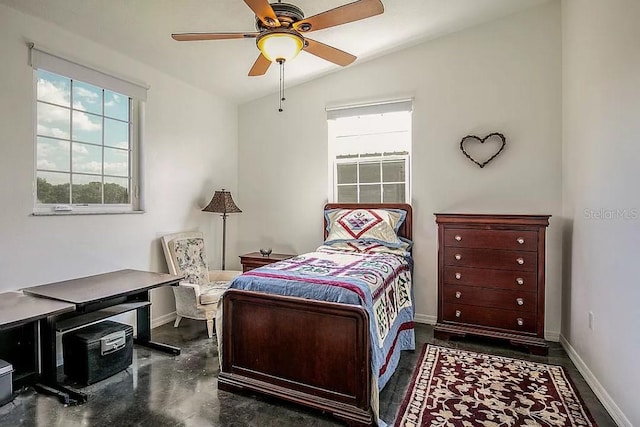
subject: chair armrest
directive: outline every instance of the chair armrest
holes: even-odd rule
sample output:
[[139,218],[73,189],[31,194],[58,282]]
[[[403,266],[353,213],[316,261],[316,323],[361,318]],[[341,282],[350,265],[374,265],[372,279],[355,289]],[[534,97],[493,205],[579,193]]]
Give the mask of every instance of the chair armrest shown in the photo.
[[200,305],[200,289],[199,285],[185,282],[180,282],[180,285],[172,287],[174,293],[176,308],[176,313],[180,316],[192,317],[197,316]]
[[242,273],[241,271],[229,270],[213,270],[209,272],[209,282],[222,281],[231,281],[233,278]]
[[180,282],[178,286],[173,287],[174,292],[176,296],[179,295],[185,297],[190,297],[197,301],[198,301],[200,294],[200,285],[187,282]]

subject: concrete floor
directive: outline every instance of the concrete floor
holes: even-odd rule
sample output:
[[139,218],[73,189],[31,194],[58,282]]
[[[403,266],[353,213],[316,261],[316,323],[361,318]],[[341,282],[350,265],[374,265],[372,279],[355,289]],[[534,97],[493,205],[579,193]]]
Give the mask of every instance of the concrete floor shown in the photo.
[[[83,389],[89,396],[88,402],[79,406],[64,406],[54,397],[39,395],[31,388],[21,389],[14,401],[0,408],[0,426],[56,426],[63,427],[86,426],[148,426],[153,427],[176,426],[282,426],[342,426],[340,422],[324,414],[266,397],[248,394],[242,395],[217,390],[217,378],[219,367],[215,340],[206,339],[205,323],[184,319],[176,330],[169,323],[153,330],[154,340],[180,346],[183,354],[176,357],[139,347],[134,348],[134,360],[132,366],[108,379]],[[416,325],[416,336],[419,350],[424,343],[429,343],[526,359],[565,366],[597,424],[602,427],[616,426],[559,344],[553,342],[548,357],[533,356],[504,344],[475,339],[445,342],[434,339],[432,326]],[[392,425],[396,414],[408,385],[420,352],[404,352],[398,369],[380,395],[381,419]]]

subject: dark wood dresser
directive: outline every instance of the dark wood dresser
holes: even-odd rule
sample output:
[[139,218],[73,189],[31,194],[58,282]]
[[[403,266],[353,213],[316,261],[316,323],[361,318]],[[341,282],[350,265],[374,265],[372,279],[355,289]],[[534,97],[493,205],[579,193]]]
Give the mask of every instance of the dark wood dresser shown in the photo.
[[470,334],[506,339],[515,345],[526,346],[534,354],[547,354],[548,346],[544,340],[545,280],[545,232],[551,215],[435,214],[438,225],[438,317],[434,332],[437,339],[449,339],[452,335],[463,336]]

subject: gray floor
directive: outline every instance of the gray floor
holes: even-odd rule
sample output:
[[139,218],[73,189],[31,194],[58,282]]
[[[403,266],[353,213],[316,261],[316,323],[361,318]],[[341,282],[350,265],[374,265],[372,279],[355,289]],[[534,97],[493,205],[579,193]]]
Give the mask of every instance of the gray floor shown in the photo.
[[[175,426],[341,426],[341,423],[324,414],[261,396],[235,394],[217,390],[217,376],[219,368],[215,341],[206,339],[205,323],[185,319],[177,330],[168,324],[153,330],[154,340],[182,346],[182,355],[175,357],[138,347],[134,351],[134,364],[126,370],[106,380],[83,389],[89,396],[88,402],[82,405],[65,407],[54,398],[36,394],[32,388],[22,389],[14,401],[0,408],[0,426],[57,426],[62,427],[85,426],[150,426],[154,427]],[[565,366],[594,418],[599,426],[616,426],[561,347],[553,342],[548,357],[532,356],[501,343],[493,343],[478,339],[446,342],[434,340],[432,327],[418,324],[416,331],[419,350],[425,342],[476,351],[480,351]],[[404,352],[398,369],[381,394],[381,419],[392,425],[410,379],[420,352]]]

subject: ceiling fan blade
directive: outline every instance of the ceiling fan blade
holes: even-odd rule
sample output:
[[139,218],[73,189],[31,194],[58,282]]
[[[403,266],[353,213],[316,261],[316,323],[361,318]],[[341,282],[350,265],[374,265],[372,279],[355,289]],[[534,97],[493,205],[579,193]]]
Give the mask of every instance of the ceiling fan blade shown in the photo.
[[271,64],[271,62],[261,53],[250,70],[248,76],[260,76],[265,74]]
[[380,14],[384,13],[384,6],[380,0],[359,0],[298,21],[293,24],[294,28],[298,31],[305,32],[315,31],[363,19]]
[[265,25],[269,27],[279,27],[280,23],[273,9],[267,0],[244,0],[244,1],[260,20]]
[[260,34],[256,32],[254,33],[188,33],[172,34],[172,38],[177,41],[190,41],[213,40],[236,39],[247,38],[255,38]]
[[305,37],[306,45],[303,49],[308,52],[314,55],[326,60],[342,66],[347,66],[356,60],[356,56],[350,54],[341,50],[311,39]]

